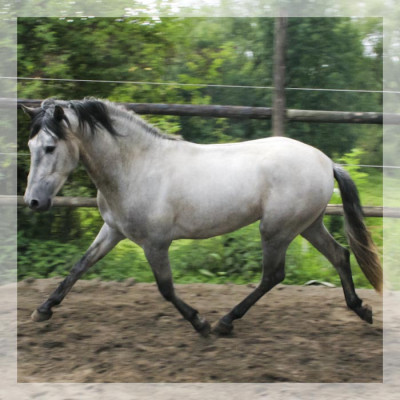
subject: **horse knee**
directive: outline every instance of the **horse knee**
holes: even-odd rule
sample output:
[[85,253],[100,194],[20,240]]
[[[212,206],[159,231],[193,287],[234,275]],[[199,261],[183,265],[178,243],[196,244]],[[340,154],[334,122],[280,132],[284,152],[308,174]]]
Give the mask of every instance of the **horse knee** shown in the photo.
[[281,283],[285,278],[285,272],[284,268],[277,270],[276,272],[274,278],[275,276],[275,280],[276,284]]
[[336,244],[334,254],[334,260],[331,260],[332,263],[337,264],[342,264],[346,263],[350,261],[350,252],[348,249],[337,243]]
[[334,267],[339,271],[343,270],[343,271],[347,270],[350,266],[350,251],[344,247],[340,246],[338,251],[336,253],[334,259],[330,260]]
[[285,278],[285,272],[284,268],[282,268],[272,273],[271,274],[267,279],[263,279],[260,284],[259,288],[262,292],[266,292],[272,288],[270,287],[272,287],[282,282]]
[[158,287],[161,294],[166,301],[172,302],[174,298],[175,295],[173,287],[169,287],[168,285],[159,284]]
[[343,247],[342,248],[344,260],[346,263],[349,262],[350,262],[350,251],[347,249]]

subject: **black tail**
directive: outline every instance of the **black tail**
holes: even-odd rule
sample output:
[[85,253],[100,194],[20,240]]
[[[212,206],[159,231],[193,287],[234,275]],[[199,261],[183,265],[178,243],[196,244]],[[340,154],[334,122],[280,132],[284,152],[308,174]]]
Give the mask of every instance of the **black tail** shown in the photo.
[[334,176],[338,183],[342,199],[345,218],[345,227],[350,246],[363,272],[376,291],[382,293],[383,277],[382,268],[376,247],[373,242],[371,236],[364,223],[363,218],[363,214],[357,189],[354,182],[346,171],[338,165],[333,165]]

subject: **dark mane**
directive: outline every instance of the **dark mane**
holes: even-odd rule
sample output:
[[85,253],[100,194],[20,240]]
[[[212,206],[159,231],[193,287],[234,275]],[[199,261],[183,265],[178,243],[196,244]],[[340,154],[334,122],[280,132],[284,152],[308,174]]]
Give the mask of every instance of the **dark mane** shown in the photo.
[[[65,116],[63,117],[61,121],[58,121],[53,118],[53,114],[55,105],[54,100],[47,100],[42,103],[41,107],[37,110],[32,119],[31,125],[30,136],[30,140],[37,135],[42,128],[46,131],[52,132],[61,139],[65,139],[65,132],[62,124],[62,120],[64,120],[68,123],[69,122]],[[49,110],[52,109],[52,111]]]
[[80,128],[84,129],[87,125],[92,134],[93,134],[98,126],[101,125],[114,136],[118,135],[118,134],[113,127],[108,111],[107,106],[101,101],[94,99],[85,99],[81,101],[72,100],[68,102],[51,99],[46,99],[42,104],[40,109],[35,115],[32,120],[31,127],[30,138],[36,136],[41,129],[55,134],[60,139],[66,139],[66,133],[62,121],[64,120],[69,126],[69,120],[64,114],[61,120],[54,119],[54,110],[56,105],[67,107],[73,110],[77,116]]
[[65,125],[61,122],[65,121],[69,126],[69,121],[65,113],[61,119],[54,118],[54,111],[57,105],[73,110],[78,118],[80,129],[88,128],[93,135],[96,129],[101,126],[109,132],[113,137],[119,135],[113,126],[110,115],[110,111],[116,112],[123,116],[154,136],[170,140],[181,140],[180,136],[166,134],[161,131],[141,118],[135,113],[113,103],[93,98],[86,98],[83,100],[78,100],[64,101],[52,99],[48,99],[42,102],[41,107],[36,113],[32,119],[30,136],[32,139],[42,128],[46,131],[54,133],[60,139],[66,139]]
[[69,107],[74,110],[78,118],[80,127],[82,130],[86,123],[93,134],[95,130],[100,124],[102,126],[114,136],[117,136],[118,134],[115,130],[112,124],[106,104],[100,100],[94,99],[85,99],[82,101],[69,101]]

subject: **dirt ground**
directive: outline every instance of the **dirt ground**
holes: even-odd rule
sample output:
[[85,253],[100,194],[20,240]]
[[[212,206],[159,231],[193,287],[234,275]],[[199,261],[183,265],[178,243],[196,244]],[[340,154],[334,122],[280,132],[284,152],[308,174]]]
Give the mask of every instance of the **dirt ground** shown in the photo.
[[[279,285],[259,301],[242,320],[236,321],[233,334],[227,337],[210,336],[206,338],[199,336],[168,302],[163,300],[154,284],[135,284],[131,281],[119,282],[79,281],[60,307],[54,308],[53,319],[37,324],[30,320],[30,314],[56,288],[59,279],[22,281],[18,285],[18,382],[256,382],[382,382],[382,309],[381,298],[371,290],[358,290],[358,295],[374,310],[374,324],[370,325],[362,321],[345,306],[342,289],[317,286],[304,287]],[[178,294],[213,324],[251,291],[252,286],[197,284],[176,285]]]

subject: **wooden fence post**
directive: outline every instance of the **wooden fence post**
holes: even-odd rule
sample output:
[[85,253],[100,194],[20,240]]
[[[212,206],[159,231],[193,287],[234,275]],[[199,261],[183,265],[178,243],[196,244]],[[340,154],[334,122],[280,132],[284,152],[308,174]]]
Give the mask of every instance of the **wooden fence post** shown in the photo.
[[286,44],[287,26],[288,20],[285,12],[281,11],[281,16],[276,18],[275,26],[274,39],[274,94],[272,116],[272,126],[273,136],[284,136],[285,130],[285,116],[286,110],[285,91],[285,60]]

